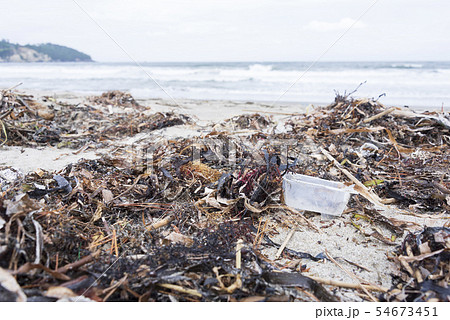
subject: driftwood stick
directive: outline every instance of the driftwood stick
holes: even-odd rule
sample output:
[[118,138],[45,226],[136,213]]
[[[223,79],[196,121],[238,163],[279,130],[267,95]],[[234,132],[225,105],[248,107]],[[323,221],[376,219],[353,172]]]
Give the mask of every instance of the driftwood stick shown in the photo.
[[379,286],[375,286],[363,284],[350,283],[334,280],[328,279],[324,279],[319,277],[304,275],[307,277],[320,283],[327,285],[335,286],[344,288],[355,289],[359,289],[362,287],[361,286],[367,289],[367,290],[384,292],[388,292],[389,289],[384,287]]
[[382,117],[396,110],[396,108],[391,108],[384,110],[384,111],[377,114],[364,120],[363,119],[363,123],[368,123],[372,121]]
[[113,198],[110,202],[111,202],[117,199],[131,191],[137,184],[143,175],[142,174],[138,176],[135,180],[133,184],[123,192],[117,196]]
[[167,225],[175,219],[175,217],[174,215],[170,215],[154,223],[148,227],[147,226],[147,230],[152,231]]
[[245,111],[261,113],[270,114],[284,115],[293,116],[298,116],[306,114],[304,113],[293,113],[283,112],[267,111],[263,110],[247,109],[242,110]]
[[2,120],[11,114],[13,110],[11,109],[7,111],[0,116],[0,120]]
[[12,90],[18,87],[24,83],[20,82],[19,83],[9,88],[3,90],[3,92],[11,91]]
[[237,242],[236,247],[236,269],[241,269],[241,265],[242,255],[241,251],[242,251],[244,241],[241,239],[240,238]]
[[421,113],[415,113],[415,112],[408,109],[403,108],[401,109],[396,109],[394,113],[392,114],[395,116],[406,118],[411,118],[428,119],[433,120],[437,122],[443,126],[449,129],[450,129],[450,120],[447,115],[439,114],[436,116],[423,114]]
[[283,251],[287,245],[287,244],[295,232],[297,230],[293,229],[292,229],[278,250],[275,256],[275,259],[278,259],[281,255]]
[[41,264],[34,264],[27,262],[18,269],[17,270],[13,272],[13,274],[17,274],[26,273],[34,269],[39,269],[44,271],[48,273],[56,279],[66,281],[70,281],[71,279],[70,277],[60,272],[56,271],[44,266]]
[[320,148],[321,152],[331,161],[335,164],[335,166],[351,180],[355,185],[355,190],[364,197],[372,203],[376,205],[381,207],[385,207],[380,198],[376,194],[371,191],[355,177],[346,169],[342,167],[342,166],[328,151],[321,147]]
[[95,253],[94,253],[87,256],[86,256],[79,260],[72,263],[70,263],[64,266],[57,269],[56,271],[60,273],[65,273],[70,270],[75,269],[93,261],[97,254]]
[[202,294],[196,290],[192,289],[184,288],[180,286],[172,284],[166,283],[162,283],[164,284],[156,284],[160,287],[164,288],[169,289],[183,293],[195,296],[201,298],[202,296]]
[[5,136],[4,140],[0,145],[1,146],[2,146],[7,142],[8,138],[8,137],[7,133],[6,128],[2,120],[0,118],[0,123],[2,127],[2,131],[4,136]]

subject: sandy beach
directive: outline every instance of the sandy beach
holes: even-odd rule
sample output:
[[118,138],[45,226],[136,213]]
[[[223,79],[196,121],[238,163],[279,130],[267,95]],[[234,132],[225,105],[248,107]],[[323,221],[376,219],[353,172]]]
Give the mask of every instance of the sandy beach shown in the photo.
[[[278,103],[274,105],[270,103],[214,100],[197,100],[179,99],[175,100],[153,99],[136,99],[142,105],[148,107],[147,113],[172,112],[188,115],[194,119],[194,123],[174,126],[153,131],[149,134],[144,133],[115,140],[114,148],[121,145],[129,145],[136,142],[155,137],[174,138],[185,138],[205,135],[213,131],[214,126],[228,119],[244,114],[260,113],[271,117],[276,121],[284,120],[296,114],[303,113],[307,108],[311,110],[315,107],[311,105],[307,106],[294,103]],[[26,173],[37,169],[58,170],[69,164],[77,161],[82,158],[89,159],[94,159],[108,153],[109,149],[95,149],[89,148],[80,152],[62,147],[58,148],[50,146],[45,147],[31,148],[24,146],[4,146],[1,151],[0,165],[11,166],[22,170]],[[49,97],[64,104],[77,105],[87,103],[88,95],[66,92],[54,93],[56,92],[28,90],[24,93],[39,97]],[[126,110],[112,106],[102,106],[107,114],[132,113],[136,111],[131,109]]]
[[[229,138],[283,136],[297,131],[296,126],[307,126],[307,114],[315,114],[319,106],[291,104],[280,104],[272,105],[264,103],[211,100],[168,100],[154,99],[136,100],[137,107],[94,102],[89,97],[68,93],[26,92],[33,95],[28,99],[39,101],[28,107],[42,114],[51,113],[49,117],[55,121],[68,105],[80,115],[63,119],[65,123],[72,121],[75,127],[83,130],[66,133],[61,133],[61,137],[79,139],[85,134],[87,141],[70,148],[60,142],[34,145],[18,145],[2,146],[0,150],[0,167],[3,181],[8,180],[5,176],[7,168],[19,169],[23,174],[16,177],[43,171],[53,174],[67,173],[67,166],[88,160],[99,159],[120,159],[119,168],[132,159],[137,146],[155,144],[175,145],[189,139],[203,139],[225,135]],[[384,292],[393,286],[393,275],[401,275],[400,265],[392,257],[397,255],[398,246],[404,242],[409,230],[419,231],[424,227],[443,227],[448,224],[449,212],[444,208],[435,217],[431,214],[412,214],[408,211],[394,206],[381,204],[377,209],[386,221],[392,220],[410,227],[394,237],[390,224],[373,225],[370,219],[355,220],[355,209],[346,210],[342,216],[329,219],[311,211],[304,215],[286,210],[277,202],[281,207],[259,216],[260,223],[266,223],[266,231],[272,241],[291,250],[323,258],[312,260],[280,255],[279,247],[264,245],[260,251],[264,258],[278,268],[298,271],[319,281],[331,280],[335,283],[353,284],[357,288],[363,284],[378,287],[377,292]],[[116,127],[122,128],[123,122],[105,123],[106,119],[127,119],[147,117],[153,119],[162,114],[167,119],[188,119],[179,124],[135,132],[132,127],[106,140],[97,141],[89,139],[89,134],[108,126],[112,130]],[[332,293],[340,301],[362,301],[371,298],[367,293],[343,286]],[[310,161],[321,163],[326,159],[314,143],[308,146],[314,150],[300,156],[299,167]],[[348,183],[348,178],[338,172],[339,167],[328,166],[328,176]],[[222,204],[213,201],[207,197],[203,201],[219,208],[229,200],[220,200]],[[83,110],[89,110],[90,117],[99,116],[97,120],[85,118]],[[325,255],[334,257],[335,262],[325,259]],[[142,120],[139,125],[144,128],[149,124]],[[290,121],[299,117],[303,117],[301,122]],[[256,213],[263,209],[257,209],[248,206]],[[226,215],[221,219],[234,218]],[[309,130],[318,130],[312,125]],[[164,172],[167,178],[171,173]],[[200,218],[203,222],[207,215]]]
[[[449,318],[450,302],[450,42],[450,1],[333,1],[121,1],[22,1],[3,1],[0,35],[0,302],[110,302],[82,304],[26,304],[19,307],[25,318],[75,318],[95,314],[122,319],[138,313],[148,317],[150,304],[123,305],[118,302],[152,302],[150,313],[198,320],[211,317],[277,319],[282,313],[303,319],[340,318],[350,319]],[[17,304],[7,304],[2,312],[7,319],[17,316]],[[317,302],[312,303],[212,304],[205,302]],[[194,304],[163,304],[157,302],[198,302]]]
[[[310,113],[324,104],[303,104],[292,102],[277,103],[269,102],[244,101],[208,100],[178,99],[174,100],[166,99],[135,99],[142,105],[148,107],[147,113],[172,112],[188,115],[194,119],[194,123],[173,126],[153,131],[149,134],[145,133],[126,137],[122,139],[115,140],[115,148],[119,145],[129,145],[152,137],[177,138],[199,137],[207,134],[214,130],[214,127],[227,120],[242,115],[259,114],[270,117],[275,122],[274,131],[280,133],[285,131],[284,122],[290,118],[300,114]],[[26,172],[38,169],[53,170],[60,170],[65,166],[82,158],[89,159],[94,159],[108,153],[109,149],[97,148],[88,148],[81,151],[51,146],[32,148],[24,146],[4,146],[1,151],[2,155],[0,165],[12,166]],[[48,97],[63,104],[75,105],[84,104],[92,105],[87,100],[90,95],[70,92],[57,92],[28,90],[21,92],[36,97]],[[129,113],[136,112],[131,109],[125,109],[112,106],[102,106],[106,114]],[[429,109],[422,107],[416,107],[414,111],[421,112]],[[46,103],[51,105],[51,101]]]

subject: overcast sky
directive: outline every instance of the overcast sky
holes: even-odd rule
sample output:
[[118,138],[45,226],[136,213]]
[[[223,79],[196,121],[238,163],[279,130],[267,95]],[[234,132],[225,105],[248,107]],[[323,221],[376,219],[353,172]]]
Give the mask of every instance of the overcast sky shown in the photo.
[[[144,1],[134,0],[75,0],[78,4],[124,48],[131,56],[140,61],[306,61],[315,60],[325,51],[353,24],[355,25],[322,57],[322,61],[415,60],[450,60],[450,0],[379,0],[361,19],[357,20],[375,1],[371,0],[228,0],[224,1],[204,0],[179,1],[169,0]],[[74,0],[1,0],[0,37],[20,44],[49,42],[69,46],[89,54],[95,61],[130,61],[129,57],[77,6]]]

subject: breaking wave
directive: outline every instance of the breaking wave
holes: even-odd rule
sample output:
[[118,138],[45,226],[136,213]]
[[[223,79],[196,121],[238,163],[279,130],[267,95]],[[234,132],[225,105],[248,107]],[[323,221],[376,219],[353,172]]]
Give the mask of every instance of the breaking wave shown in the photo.
[[386,92],[381,102],[386,104],[418,106],[450,106],[450,93],[447,89],[450,85],[450,62],[319,62],[299,80],[300,76],[309,66],[311,62],[249,62],[183,63],[142,63],[144,70],[132,63],[34,63],[20,64],[8,63],[0,64],[0,87],[8,88],[22,81],[24,84],[19,88],[52,91],[68,91],[86,93],[98,93],[115,89],[129,91],[141,98],[166,98],[165,94],[146,73],[149,74],[175,98],[216,99],[230,99],[262,101],[274,101],[295,82],[300,80],[282,97],[281,101],[297,102],[328,103],[334,100],[335,91],[350,92],[362,82],[367,81],[357,92],[355,96],[374,97]]

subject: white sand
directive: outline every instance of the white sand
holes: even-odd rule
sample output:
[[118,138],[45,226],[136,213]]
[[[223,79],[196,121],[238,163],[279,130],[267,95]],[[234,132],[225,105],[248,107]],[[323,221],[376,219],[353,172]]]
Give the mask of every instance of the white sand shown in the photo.
[[[295,232],[286,247],[293,250],[308,253],[315,256],[326,251],[345,269],[350,272],[373,284],[388,288],[392,286],[390,274],[399,274],[396,264],[386,258],[394,247],[387,245],[376,239],[365,236],[349,223],[351,220],[349,215],[330,220],[321,218],[318,214],[309,220],[319,227],[323,233],[319,233],[308,227],[302,228]],[[343,270],[331,261],[323,260],[316,262],[309,259],[302,259],[300,265],[306,264],[307,270],[303,273],[306,275],[356,284],[356,280],[351,277]],[[342,301],[363,301],[351,289],[340,290],[338,294]],[[290,231],[286,228],[277,227],[279,234],[271,237],[274,242],[282,244]],[[278,249],[273,247],[265,249],[263,253],[270,259],[274,259]],[[368,271],[346,262],[344,258],[371,271]],[[282,258],[278,261],[283,265],[290,261]],[[396,243],[400,243],[401,239],[397,239]]]
[[62,169],[67,165],[71,163],[75,163],[82,158],[87,159],[94,159],[99,157],[100,153],[88,150],[77,154],[72,153],[76,150],[70,149],[59,149],[51,147],[39,148],[7,147],[2,147],[0,150],[0,166],[10,166],[19,169],[25,173],[39,169],[50,171],[58,171]]

